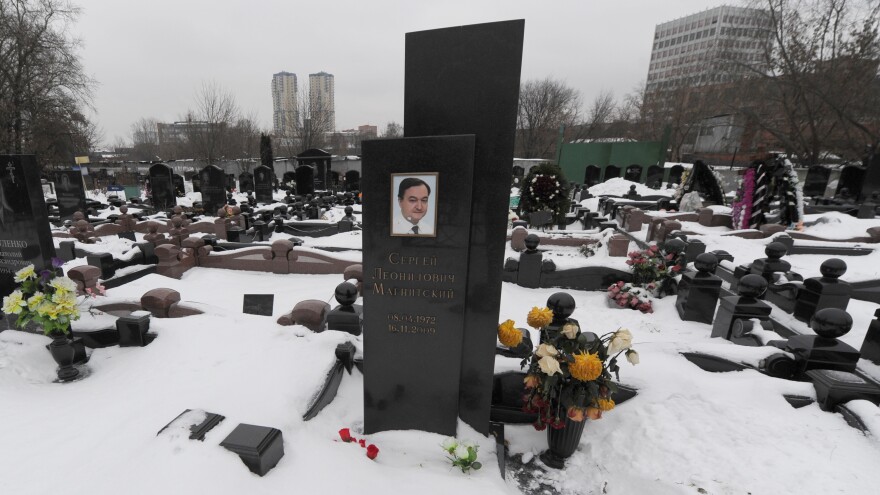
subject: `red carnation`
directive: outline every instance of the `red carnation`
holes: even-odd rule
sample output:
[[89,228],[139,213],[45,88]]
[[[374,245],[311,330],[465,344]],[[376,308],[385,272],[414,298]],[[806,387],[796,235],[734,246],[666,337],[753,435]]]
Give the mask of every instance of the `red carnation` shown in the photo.
[[364,439],[360,439],[359,441],[359,445],[364,448],[366,448],[365,440]]
[[343,428],[338,432],[341,439],[345,442],[351,442],[355,439],[351,436],[349,428]]
[[369,459],[373,460],[378,456],[379,450],[374,444],[370,444],[367,448],[367,452],[366,454]]

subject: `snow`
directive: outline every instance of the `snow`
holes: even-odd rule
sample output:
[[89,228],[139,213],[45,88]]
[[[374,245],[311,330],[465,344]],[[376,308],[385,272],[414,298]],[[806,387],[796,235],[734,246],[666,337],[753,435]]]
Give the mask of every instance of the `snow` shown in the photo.
[[[56,493],[92,495],[178,493],[250,494],[303,493],[383,493],[387,492],[513,494],[530,490],[498,475],[493,442],[460,423],[458,437],[479,442],[482,470],[466,475],[451,467],[440,447],[444,436],[419,431],[392,431],[363,436],[363,377],[356,371],[344,377],[336,399],[311,422],[300,419],[332,367],[336,345],[350,340],[363,354],[363,339],[333,330],[315,334],[302,326],[281,327],[274,321],[301,300],[318,299],[335,305],[332,294],[342,275],[286,275],[193,267],[179,281],[153,274],[111,290],[97,303],[136,302],[145,291],[162,286],[180,291],[182,303],[205,313],[180,319],[151,319],[150,331],[159,337],[145,348],[110,347],[92,350],[88,377],[68,384],[55,384],[55,364],[45,347],[50,338],[12,330],[0,332],[0,492],[18,495]],[[779,350],[738,346],[710,336],[710,325],[679,320],[672,297],[654,301],[654,314],[606,307],[604,293],[567,290],[578,304],[573,316],[587,330],[602,334],[625,326],[633,332],[640,365],[622,364],[621,382],[638,389],[639,395],[587,425],[580,446],[563,471],[550,470],[540,481],[565,494],[682,494],[875,493],[880,483],[880,410],[866,400],[848,404],[874,433],[864,434],[848,426],[840,414],[824,412],[815,404],[795,409],[784,400],[783,394],[816,397],[811,383],[775,379],[751,370],[709,374],[689,362],[680,353],[696,351],[752,365]],[[263,478],[250,473],[237,456],[218,445],[240,423],[270,426],[282,430],[285,454],[278,465]],[[503,283],[499,320],[512,318],[523,328],[528,308],[543,305],[557,289],[530,289]],[[746,240],[706,230],[697,236],[711,249],[723,249],[733,254],[737,265],[763,256],[768,240]],[[546,434],[526,425],[505,425],[510,453],[533,465],[546,447]],[[597,264],[626,270],[625,258],[609,258],[605,249],[586,259],[576,249],[541,246],[560,269]],[[807,231],[843,239],[880,222],[824,213],[829,222],[808,226]],[[156,433],[186,409],[193,410],[187,421],[194,422],[207,411],[226,416],[202,441],[188,440],[188,429],[179,423]],[[361,232],[355,231],[322,238],[302,237],[306,249],[329,247],[348,250],[341,254],[354,261],[360,256]],[[852,299],[848,308],[856,323],[842,341],[859,348],[878,305]],[[845,258],[850,267],[843,279],[856,280],[880,277],[880,261],[875,254]],[[273,317],[242,314],[242,294],[275,294]],[[109,237],[91,245],[76,243],[77,247],[122,258],[131,254],[131,241]],[[380,448],[379,458],[371,462],[359,446],[340,442],[337,431],[346,427]],[[785,256],[802,276],[816,276],[824,255]],[[84,330],[106,327],[115,317],[85,314],[73,327]],[[806,334],[807,326],[774,307],[773,317]],[[519,359],[496,357],[496,371],[519,370]],[[880,367],[861,359],[860,368],[880,379]],[[80,259],[67,263],[65,269],[86,262]],[[578,237],[597,233],[567,232]],[[271,241],[291,235],[273,234]]]
[[674,190],[656,190],[648,187],[643,184],[626,180],[622,178],[613,178],[601,183],[593,186],[588,189],[589,193],[595,196],[607,195],[622,196],[630,191],[631,186],[636,185],[636,192],[640,195],[652,195],[671,196]]

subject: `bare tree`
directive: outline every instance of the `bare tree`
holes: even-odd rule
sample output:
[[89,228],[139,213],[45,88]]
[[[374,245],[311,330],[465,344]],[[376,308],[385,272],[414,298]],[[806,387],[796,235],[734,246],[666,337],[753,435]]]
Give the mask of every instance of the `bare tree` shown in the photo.
[[158,129],[158,120],[154,118],[141,118],[130,126],[132,148],[131,159],[141,161],[151,161],[164,156],[166,159],[173,158],[160,150],[160,145]]
[[394,121],[391,121],[387,123],[384,131],[381,136],[383,138],[398,138],[403,136],[403,130],[402,126],[398,123]]
[[215,82],[207,82],[202,84],[195,97],[195,108],[188,111],[184,119],[187,124],[187,138],[193,157],[203,158],[210,164],[226,156],[230,129],[239,119],[240,113],[234,96]]
[[77,52],[80,42],[69,34],[68,29],[79,14],[79,9],[62,0],[0,0],[0,133],[0,150],[13,153],[40,152],[41,159],[56,160],[61,158],[51,150],[67,146],[79,149],[95,137],[95,128],[88,124],[81,107],[90,105],[93,81],[85,75]]
[[560,129],[573,127],[580,122],[581,93],[562,82],[549,78],[541,80],[531,80],[521,83],[517,118],[516,155],[525,158],[552,158]]
[[722,58],[731,67],[748,69],[748,86],[741,83],[737,109],[751,119],[761,130],[775,138],[789,153],[798,155],[803,165],[819,163],[828,152],[859,156],[866,143],[876,144],[880,139],[880,99],[877,72],[880,61],[880,0],[760,0],[752,3],[768,12],[771,43],[767,43],[760,59],[744,60],[731,49],[722,52]]

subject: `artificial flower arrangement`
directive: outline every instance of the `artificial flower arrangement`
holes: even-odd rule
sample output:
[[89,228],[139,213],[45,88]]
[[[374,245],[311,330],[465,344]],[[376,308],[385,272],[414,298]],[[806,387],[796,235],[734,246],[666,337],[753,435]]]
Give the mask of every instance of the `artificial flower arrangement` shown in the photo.
[[478,445],[469,441],[460,441],[453,437],[449,437],[440,445],[447,454],[447,458],[451,461],[453,467],[457,467],[461,469],[463,473],[468,473],[471,469],[478,470],[483,466],[477,459]]
[[[52,258],[52,269],[45,269],[37,273],[33,264],[26,266],[15,273],[13,280],[21,285],[8,296],[4,297],[2,309],[4,313],[17,315],[16,326],[23,328],[31,321],[41,326],[44,334],[48,335],[56,331],[69,333],[71,322],[80,319],[80,311],[78,306],[76,282],[67,277],[59,275],[63,260]],[[93,297],[99,293],[103,295],[105,291],[103,286],[97,285],[95,290],[87,289],[84,298]]]
[[630,283],[626,283],[619,281],[608,287],[607,292],[609,298],[618,306],[622,308],[629,308],[641,311],[643,313],[653,313],[653,308],[651,296],[657,287],[655,283],[651,282],[642,287],[637,286]]
[[562,171],[558,166],[551,164],[542,164],[532,168],[524,179],[522,188],[520,192],[520,200],[519,207],[522,214],[545,210],[552,212],[554,222],[562,221],[569,208],[570,201],[568,196],[569,186]]
[[676,253],[667,253],[662,250],[656,245],[652,245],[645,250],[629,252],[626,264],[630,266],[633,274],[633,279],[636,284],[644,284],[652,282],[664,282],[664,279],[672,279],[682,270],[680,255]]
[[[523,408],[527,412],[537,413],[535,429],[544,430],[547,426],[556,429],[565,428],[565,418],[575,422],[582,422],[585,418],[600,419],[603,413],[612,409],[615,404],[611,396],[619,389],[612,379],[612,374],[619,379],[618,358],[622,352],[632,365],[639,363],[638,354],[632,347],[632,335],[629,330],[623,328],[600,337],[591,332],[582,332],[578,324],[570,320],[557,330],[548,328],[554,316],[550,309],[534,307],[528,314],[527,324],[542,331],[542,341],[532,356],[523,361],[523,367],[528,363],[528,370],[524,382],[526,391]],[[499,326],[499,338],[503,327],[513,327],[513,322],[509,320]]]
[[751,221],[752,207],[754,202],[755,180],[755,167],[750,167],[744,173],[743,178],[732,205],[732,228],[736,230],[748,229]]

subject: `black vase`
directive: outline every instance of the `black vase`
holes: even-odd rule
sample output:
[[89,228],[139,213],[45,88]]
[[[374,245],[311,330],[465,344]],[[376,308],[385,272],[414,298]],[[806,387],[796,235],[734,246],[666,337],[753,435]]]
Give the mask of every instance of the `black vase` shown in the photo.
[[557,469],[563,469],[565,466],[565,460],[571,456],[577,449],[587,421],[586,418],[581,422],[573,421],[566,416],[564,428],[559,429],[547,428],[548,450],[541,454],[540,459],[548,466]]
[[57,373],[58,379],[63,382],[71,381],[79,375],[79,372],[73,365],[75,354],[74,346],[66,334],[60,331],[52,331],[49,335],[53,340],[48,347],[53,358],[59,366]]

